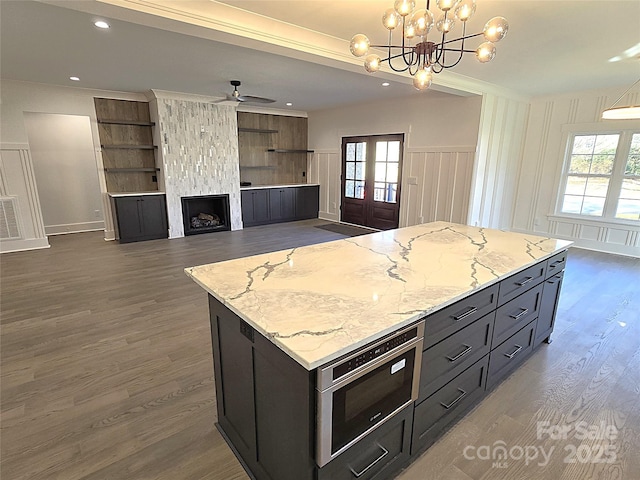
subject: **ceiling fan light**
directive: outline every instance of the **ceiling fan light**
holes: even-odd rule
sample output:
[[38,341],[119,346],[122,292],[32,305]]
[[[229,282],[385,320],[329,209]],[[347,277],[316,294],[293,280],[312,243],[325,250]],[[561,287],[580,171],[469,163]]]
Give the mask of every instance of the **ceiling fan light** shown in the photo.
[[465,22],[475,13],[476,9],[476,0],[462,0],[455,9],[455,15],[460,21]]
[[391,30],[395,29],[398,25],[402,23],[402,17],[392,8],[387,9],[383,15],[382,20],[383,25],[386,29]]
[[436,23],[437,30],[443,33],[449,33],[453,29],[455,25],[455,21],[453,17],[449,17],[445,14],[442,14]]
[[496,43],[501,40],[507,35],[509,27],[507,20],[503,17],[498,16],[493,18],[487,22],[484,28],[483,32],[484,38],[490,42]]
[[365,59],[364,66],[365,70],[369,73],[373,73],[377,72],[380,68],[381,64],[381,60],[379,56],[375,54],[370,54]]
[[396,0],[394,4],[394,9],[400,16],[404,17],[411,14],[415,7],[415,0]]
[[495,57],[496,51],[496,47],[490,42],[483,42],[476,50],[476,56],[478,60],[482,63],[486,63],[490,61]]
[[413,15],[411,19],[411,23],[415,24],[415,34],[420,36],[424,36],[428,34],[432,28],[434,24],[434,18],[432,14],[428,10],[424,9],[418,9]]
[[362,34],[356,34],[352,39],[350,45],[350,50],[353,55],[357,57],[361,57],[367,54],[369,50],[370,46],[370,41],[366,35]]
[[415,74],[413,78],[413,84],[416,89],[422,91],[427,89],[431,86],[433,77],[432,72],[430,67],[423,67],[418,70]]
[[611,108],[603,111],[602,115],[602,119],[624,120],[625,119],[640,119],[640,104],[635,106],[627,106]]
[[437,0],[436,3],[439,9],[445,12],[449,11],[451,9],[456,7],[459,1],[460,0]]

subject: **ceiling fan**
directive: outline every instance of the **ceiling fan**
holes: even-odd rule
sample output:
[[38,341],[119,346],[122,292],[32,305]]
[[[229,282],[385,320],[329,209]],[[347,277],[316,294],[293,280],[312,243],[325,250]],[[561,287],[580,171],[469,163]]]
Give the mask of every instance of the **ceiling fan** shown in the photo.
[[273,103],[277,100],[275,100],[263,97],[247,95],[241,95],[238,90],[238,88],[242,83],[238,80],[231,80],[230,83],[234,88],[233,94],[227,94],[226,99],[218,101],[217,103],[225,101],[233,101],[241,103],[245,102],[250,103]]

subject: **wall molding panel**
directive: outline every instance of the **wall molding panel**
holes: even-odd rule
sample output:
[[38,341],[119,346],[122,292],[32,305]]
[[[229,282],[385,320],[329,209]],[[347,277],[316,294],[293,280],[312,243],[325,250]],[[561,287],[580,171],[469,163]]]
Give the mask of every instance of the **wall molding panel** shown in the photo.
[[0,241],[0,252],[4,253],[18,251],[44,248],[48,248],[49,244],[45,232],[30,152],[28,144],[14,143],[2,143],[0,147],[0,197],[13,197],[17,207],[17,219],[22,239],[9,239]]

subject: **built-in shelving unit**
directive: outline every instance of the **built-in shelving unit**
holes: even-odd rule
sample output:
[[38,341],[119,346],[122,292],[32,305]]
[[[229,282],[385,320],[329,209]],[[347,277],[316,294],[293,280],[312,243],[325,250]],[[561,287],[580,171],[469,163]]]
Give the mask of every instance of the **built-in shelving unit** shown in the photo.
[[306,175],[308,156],[307,131],[307,118],[243,112],[238,112],[238,127],[239,161],[241,181],[250,182],[255,185],[271,185],[296,184],[306,182]]
[[160,170],[157,166],[155,151],[158,147],[153,144],[153,133],[152,128],[156,124],[150,120],[149,105],[145,102],[129,101],[99,98],[94,98],[106,183],[108,193],[148,191],[158,191],[157,174]]

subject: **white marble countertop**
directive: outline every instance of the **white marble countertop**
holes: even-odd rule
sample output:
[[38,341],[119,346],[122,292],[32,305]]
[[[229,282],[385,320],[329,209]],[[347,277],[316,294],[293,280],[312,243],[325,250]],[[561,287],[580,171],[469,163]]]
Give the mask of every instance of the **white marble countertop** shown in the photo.
[[114,198],[119,197],[135,196],[152,195],[164,195],[165,193],[166,192],[158,191],[148,191],[144,192],[126,192],[108,193],[109,196]]
[[471,294],[570,246],[572,242],[510,232],[466,226],[443,222],[426,224],[217,263],[187,268],[185,272],[202,287],[306,368],[311,370]]
[[240,187],[240,190],[249,190],[260,189],[279,188],[294,187],[313,186],[317,186],[320,184],[312,183],[301,183],[299,184],[293,184],[271,185],[259,185],[244,187]]

